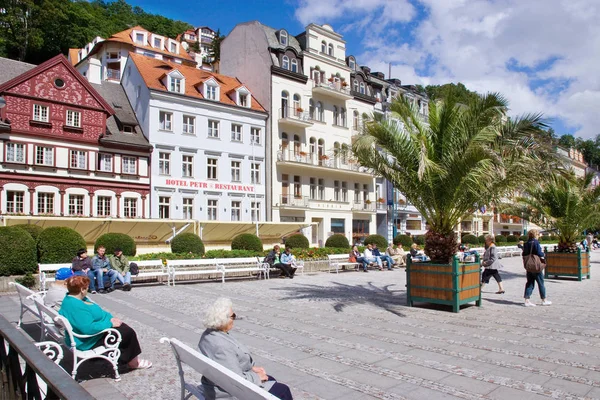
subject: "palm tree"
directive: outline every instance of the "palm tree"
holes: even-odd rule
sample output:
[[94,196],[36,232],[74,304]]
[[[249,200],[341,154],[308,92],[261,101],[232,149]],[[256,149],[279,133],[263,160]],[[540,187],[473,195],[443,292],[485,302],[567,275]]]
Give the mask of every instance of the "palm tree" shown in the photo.
[[523,214],[523,218],[546,229],[558,231],[559,237],[558,251],[567,252],[576,252],[576,243],[580,234],[586,229],[595,226],[600,222],[600,186],[592,187],[593,174],[588,174],[582,177],[569,179],[562,176],[557,176],[554,182],[543,186],[533,185],[527,190],[526,196],[518,197],[514,205],[510,205],[505,209],[517,215]]
[[428,123],[422,121],[415,107],[402,97],[395,99],[391,105],[391,117],[374,119],[365,123],[363,130],[354,141],[352,150],[360,163],[391,182],[416,208],[426,220],[429,226],[425,241],[425,252],[434,262],[447,263],[458,248],[454,228],[461,219],[483,206],[493,204],[504,197],[509,196],[529,179],[540,179],[554,159],[550,146],[536,139],[541,128],[545,127],[540,115],[527,115],[514,119],[506,118],[507,102],[500,94],[488,94],[475,97],[467,104],[459,104],[452,98],[430,103]]

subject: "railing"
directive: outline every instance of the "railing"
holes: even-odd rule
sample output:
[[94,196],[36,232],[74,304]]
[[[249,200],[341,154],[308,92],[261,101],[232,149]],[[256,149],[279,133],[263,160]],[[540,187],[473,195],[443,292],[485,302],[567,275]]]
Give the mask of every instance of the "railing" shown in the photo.
[[307,207],[308,205],[308,197],[306,196],[296,196],[292,194],[289,194],[285,195],[280,195],[280,203],[278,203],[282,206],[295,207]]
[[295,162],[310,165],[344,170],[370,174],[373,173],[369,169],[360,165],[353,159],[347,157],[337,156],[332,156],[321,154],[307,152],[299,148],[286,149],[277,152],[277,160],[282,161]]
[[[0,359],[2,370],[2,391],[0,395],[2,399],[42,399],[38,382],[38,377],[42,379],[47,385],[46,399],[64,399],[93,400],[94,397],[69,376],[62,368],[54,363],[14,326],[0,314]],[[21,368],[21,361],[25,366],[25,372]],[[8,344],[8,351],[5,349]]]
[[317,81],[313,80],[313,88],[323,88],[348,95],[350,95],[350,90],[348,86],[344,86],[341,81],[337,81],[332,82],[326,81]]
[[359,211],[375,211],[375,209],[376,205],[374,203],[358,202],[354,202],[352,206],[352,210]]
[[303,110],[299,108],[289,107],[284,108],[279,108],[279,119],[290,119],[299,121],[307,123],[311,123],[313,122],[310,117],[309,112]]
[[111,69],[107,69],[107,79],[110,80],[120,80],[121,76],[121,74],[120,70]]

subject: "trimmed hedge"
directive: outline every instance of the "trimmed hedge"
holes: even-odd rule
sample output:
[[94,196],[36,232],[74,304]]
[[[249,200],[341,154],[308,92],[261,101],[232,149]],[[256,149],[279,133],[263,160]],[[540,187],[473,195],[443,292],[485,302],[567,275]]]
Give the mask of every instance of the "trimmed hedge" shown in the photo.
[[484,244],[485,242],[485,235],[479,235],[477,238],[479,244]]
[[13,227],[0,227],[0,276],[21,275],[37,271],[37,252],[36,243],[30,234],[21,228]]
[[38,246],[39,262],[43,264],[50,263],[70,263],[76,255],[77,251],[82,248],[87,248],[86,243],[82,236],[73,229],[65,227],[50,227],[41,232],[38,238]]
[[463,244],[478,244],[479,242],[477,237],[471,234],[464,234],[466,235],[462,236],[461,241]]
[[519,241],[522,241],[527,242],[528,240],[528,236],[526,235],[523,235],[519,236]]
[[45,229],[37,225],[31,224],[17,224],[19,225],[14,225],[13,227],[22,229],[29,233],[36,243],[40,233]]
[[346,248],[346,249],[350,248],[350,244],[348,240],[345,235],[341,234],[334,234],[327,239],[325,243],[325,247],[342,248]]
[[137,251],[135,242],[131,237],[125,234],[119,233],[107,233],[100,236],[96,241],[94,247],[94,252],[96,252],[98,247],[103,246],[106,248],[106,254],[109,255],[114,254],[115,248],[121,248],[125,256],[131,257],[135,256]]
[[507,240],[506,236],[501,235],[497,235],[495,238],[496,243],[506,243],[507,241]]
[[241,234],[237,236],[232,240],[231,247],[232,250],[248,250],[262,252],[263,250],[263,244],[259,237],[253,234],[245,233],[246,234]]
[[309,240],[304,235],[300,234],[295,234],[288,237],[285,242],[285,246],[294,249],[302,249],[309,248],[310,246]]
[[507,238],[507,242],[510,243],[517,243],[519,240],[517,236],[513,235],[508,235]]
[[205,247],[202,241],[199,236],[193,233],[183,233],[174,237],[171,242],[171,251],[174,253],[184,253],[201,254],[201,255],[205,253]]
[[366,245],[371,244],[376,244],[379,249],[384,252],[388,245],[387,240],[386,238],[381,235],[375,234],[366,237],[364,241],[365,246]]
[[[159,259],[166,260],[193,259],[233,258],[252,257],[265,257],[269,251],[263,251],[259,252],[244,250],[231,250],[220,249],[216,250],[208,250],[204,255],[185,253],[171,253],[167,252],[142,254],[131,259],[131,261],[142,260],[155,260]],[[326,247],[322,248],[318,248],[296,249],[291,252],[300,260],[318,260],[327,259],[327,255],[336,254],[349,254],[349,248],[335,248]],[[364,248],[359,248],[359,251],[364,251]]]
[[393,241],[395,245],[397,245],[401,244],[405,250],[410,248],[412,245],[413,241],[411,236],[403,234],[398,234],[394,239]]

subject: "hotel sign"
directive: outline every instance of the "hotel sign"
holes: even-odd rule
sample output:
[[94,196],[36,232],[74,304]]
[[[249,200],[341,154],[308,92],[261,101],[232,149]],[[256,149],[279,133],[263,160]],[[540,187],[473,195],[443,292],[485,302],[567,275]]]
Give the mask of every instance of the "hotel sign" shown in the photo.
[[229,191],[233,191],[250,193],[254,193],[254,186],[249,185],[245,185],[226,183],[198,181],[194,181],[171,179],[166,179],[165,184],[169,186],[180,188],[202,189],[222,191],[228,190]]

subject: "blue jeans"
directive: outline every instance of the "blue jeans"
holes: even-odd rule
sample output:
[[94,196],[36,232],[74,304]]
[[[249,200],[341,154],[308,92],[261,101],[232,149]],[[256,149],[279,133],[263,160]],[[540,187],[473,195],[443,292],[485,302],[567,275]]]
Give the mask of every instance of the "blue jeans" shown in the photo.
[[373,256],[375,257],[367,258],[365,256],[365,261],[363,261],[367,263],[375,262],[378,264],[379,268],[383,268],[382,265],[382,261],[380,257],[378,256]]
[[367,263],[364,257],[356,257],[356,261],[360,263],[362,263],[364,271],[367,271],[368,265],[368,261]]
[[524,298],[529,299],[535,287],[536,280],[537,280],[539,293],[542,300],[546,299],[546,293],[544,284],[544,280],[543,273],[533,273],[527,272],[527,282],[525,287],[525,291]]
[[131,272],[127,272],[124,277],[121,273],[120,273],[114,270],[110,270],[115,273],[115,278],[113,281],[111,278],[111,288],[114,289],[114,285],[117,280],[123,285],[126,284],[130,284],[131,282]]
[[382,255],[378,257],[380,257],[382,261],[386,261],[387,262],[387,266],[388,270],[391,270],[394,263],[393,258],[388,255]]
[[89,292],[96,291],[96,281],[97,279],[98,286],[98,290],[103,290],[104,288],[103,272],[102,268],[99,268],[95,270],[89,270],[87,274],[87,275],[90,280],[89,287]]

